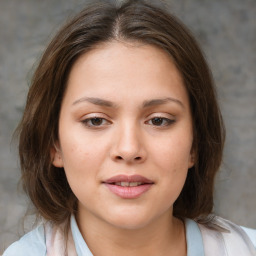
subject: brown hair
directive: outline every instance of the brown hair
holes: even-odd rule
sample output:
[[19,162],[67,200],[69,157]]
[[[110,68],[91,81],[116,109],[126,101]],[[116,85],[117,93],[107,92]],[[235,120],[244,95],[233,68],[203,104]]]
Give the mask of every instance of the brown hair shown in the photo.
[[50,150],[58,139],[58,120],[62,100],[70,70],[75,61],[84,53],[90,51],[95,45],[113,40],[134,41],[154,45],[166,51],[171,57],[182,76],[189,95],[193,121],[194,137],[193,146],[196,153],[195,166],[189,170],[185,185],[174,205],[174,216],[193,218],[200,216],[205,216],[211,212],[213,207],[213,195],[214,177],[221,163],[224,139],[224,127],[216,99],[216,95],[210,71],[199,47],[194,38],[181,22],[158,6],[146,1],[129,0],[118,6],[113,4],[103,2],[90,5],[63,27],[49,45],[44,53],[32,80],[23,117],[18,129],[19,135],[19,150],[23,185],[26,192],[31,199],[39,215],[48,220],[60,223],[68,219],[77,209],[77,200],[70,188],[63,169],[53,167]]

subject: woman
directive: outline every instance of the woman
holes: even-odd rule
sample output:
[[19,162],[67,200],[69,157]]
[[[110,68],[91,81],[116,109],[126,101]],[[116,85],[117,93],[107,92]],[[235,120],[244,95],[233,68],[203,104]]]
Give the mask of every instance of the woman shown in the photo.
[[118,6],[105,3],[96,3],[82,11],[59,32],[47,48],[35,73],[28,96],[23,118],[18,129],[20,138],[19,149],[24,189],[31,199],[43,223],[8,248],[4,255],[165,255],[255,255],[255,248],[250,237],[255,235],[255,231],[244,229],[228,221],[212,215],[214,177],[221,163],[224,140],[224,129],[210,72],[196,41],[178,20],[160,8],[147,2],[129,0]]

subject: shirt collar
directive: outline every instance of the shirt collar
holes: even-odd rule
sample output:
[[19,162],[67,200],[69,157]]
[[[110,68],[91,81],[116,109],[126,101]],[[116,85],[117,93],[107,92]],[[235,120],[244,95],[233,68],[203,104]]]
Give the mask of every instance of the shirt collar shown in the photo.
[[[186,236],[187,246],[187,256],[205,256],[204,253],[203,241],[201,233],[199,228],[196,222],[190,219],[185,219]],[[75,218],[73,214],[71,217],[71,229],[77,253],[78,256],[93,256],[82,236],[79,229]]]
[[202,235],[197,223],[194,221],[190,219],[185,219],[186,236],[187,246],[187,256],[204,256],[204,249]]
[[81,234],[79,229],[74,215],[72,215],[71,218],[71,230],[73,238],[75,245],[76,251],[78,256],[93,256],[93,255],[89,249]]

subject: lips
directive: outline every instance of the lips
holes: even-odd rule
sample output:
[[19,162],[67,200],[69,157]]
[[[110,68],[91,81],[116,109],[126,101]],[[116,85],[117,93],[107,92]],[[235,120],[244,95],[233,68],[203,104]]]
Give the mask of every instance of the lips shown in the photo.
[[134,175],[130,176],[124,175],[118,175],[113,177],[112,177],[103,182],[103,183],[111,192],[120,197],[126,199],[134,199],[139,197],[143,194],[147,192],[154,184],[154,182],[140,175]]

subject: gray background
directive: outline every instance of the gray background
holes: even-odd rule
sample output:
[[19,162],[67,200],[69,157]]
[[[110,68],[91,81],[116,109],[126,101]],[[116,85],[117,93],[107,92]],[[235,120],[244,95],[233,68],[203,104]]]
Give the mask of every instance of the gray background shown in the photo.
[[[256,228],[256,203],[255,196],[256,188],[255,184],[256,176],[256,82],[256,0],[186,0],[168,1],[173,12],[192,30],[200,42],[212,69],[219,93],[219,98],[227,130],[227,137],[224,156],[224,163],[217,178],[215,198],[215,212],[220,215],[239,224]],[[22,232],[22,219],[28,201],[17,186],[19,178],[18,160],[15,141],[11,144],[12,134],[21,116],[29,83],[33,70],[33,65],[38,61],[43,50],[63,21],[81,9],[86,1],[78,0],[0,0],[0,251],[16,239]]]

